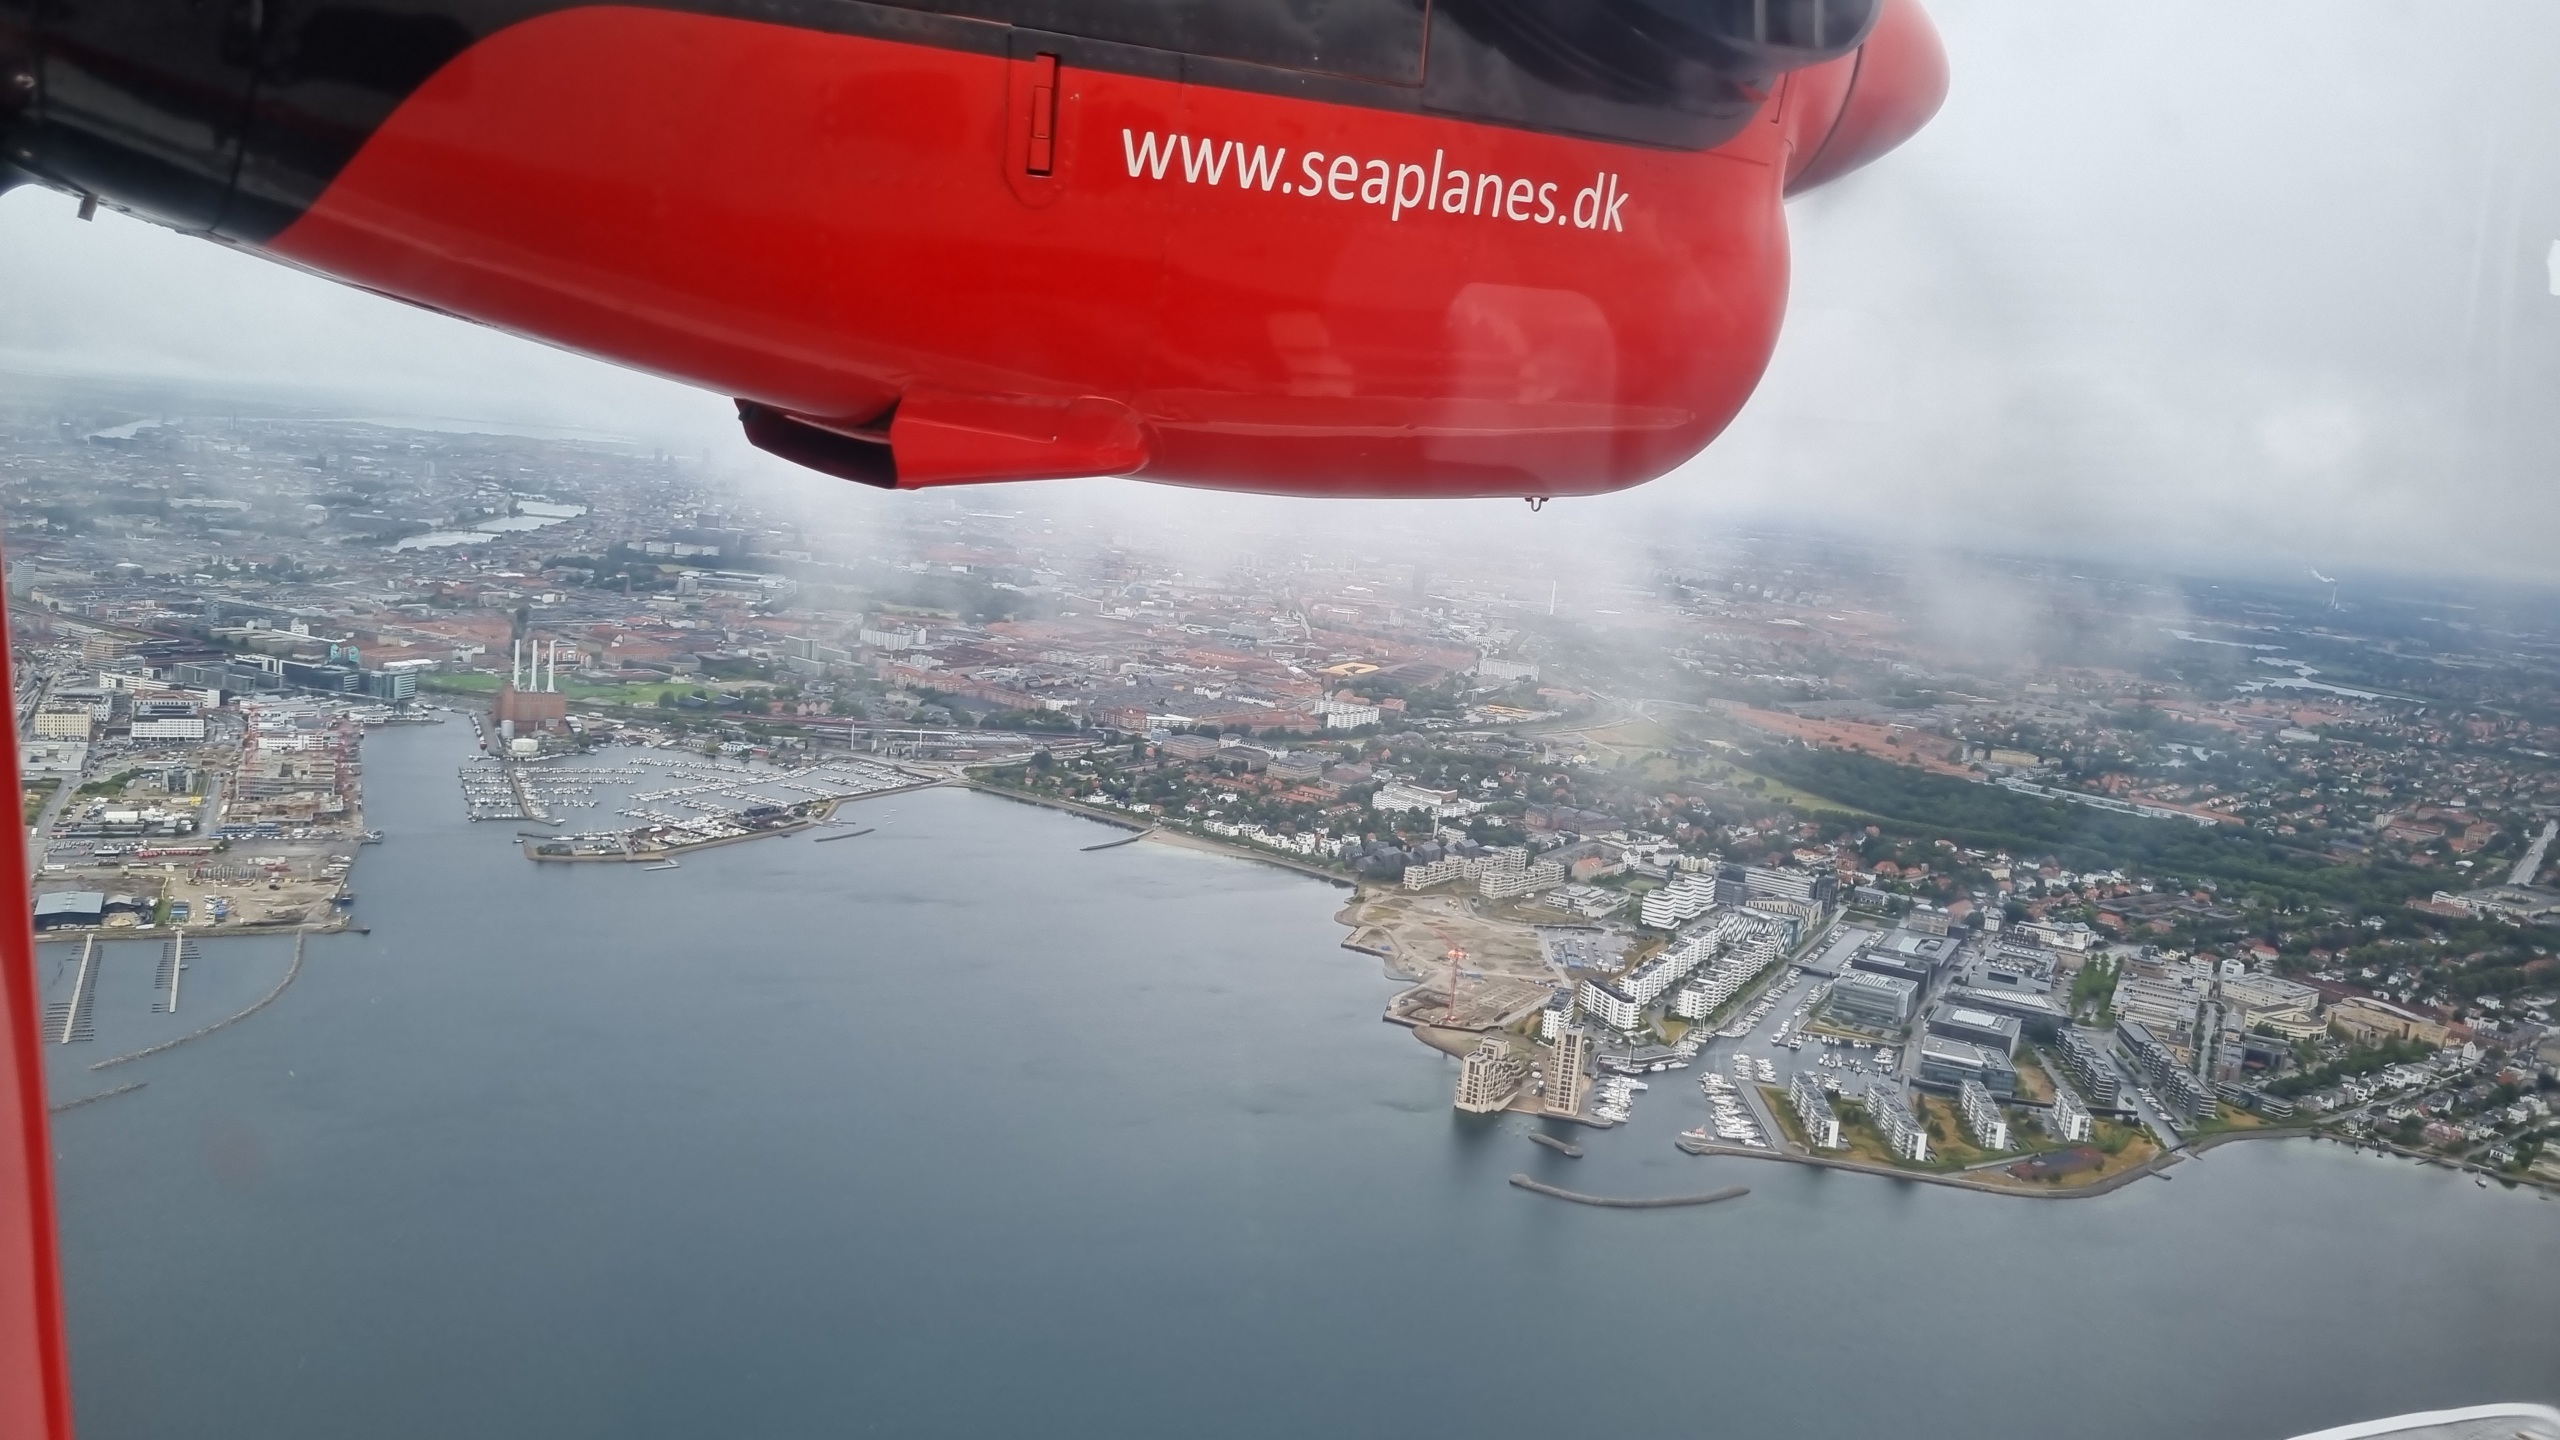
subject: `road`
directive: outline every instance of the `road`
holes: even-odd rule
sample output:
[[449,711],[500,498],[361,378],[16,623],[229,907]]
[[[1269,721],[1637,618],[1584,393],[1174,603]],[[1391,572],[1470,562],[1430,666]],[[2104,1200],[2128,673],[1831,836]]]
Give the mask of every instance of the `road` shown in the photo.
[[2560,836],[2560,820],[2549,820],[2544,826],[2527,851],[2510,873],[2507,884],[2519,886],[2529,885],[2541,869],[2548,851],[2555,838]]

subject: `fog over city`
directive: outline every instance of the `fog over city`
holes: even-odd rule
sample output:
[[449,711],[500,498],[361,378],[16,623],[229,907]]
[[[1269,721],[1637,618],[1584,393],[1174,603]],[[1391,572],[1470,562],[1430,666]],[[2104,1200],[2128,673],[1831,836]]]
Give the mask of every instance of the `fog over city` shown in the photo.
[[[2560,12],[2539,3],[2022,6],[1957,0],[1935,7],[1956,77],[1944,112],[1889,162],[1793,204],[1796,292],[1768,380],[1729,433],[1678,473],[1620,496],[1563,502],[1534,517],[1515,500],[1417,506],[1255,501],[1107,481],[1045,486],[1044,505],[1071,499],[1207,545],[1284,526],[1423,530],[1502,543],[1652,543],[1746,522],[2118,562],[2538,577],[2560,525],[2547,468],[2560,438],[2560,276],[2551,252],[2560,230],[2559,108],[2536,60],[2560,41]],[[0,314],[0,373],[177,381],[208,395],[261,396],[326,410],[544,424],[636,438],[790,484],[804,503],[852,522],[908,502],[792,475],[744,444],[726,399],[474,327],[108,214],[82,226],[65,196],[28,188],[0,201],[0,238],[14,283]]]

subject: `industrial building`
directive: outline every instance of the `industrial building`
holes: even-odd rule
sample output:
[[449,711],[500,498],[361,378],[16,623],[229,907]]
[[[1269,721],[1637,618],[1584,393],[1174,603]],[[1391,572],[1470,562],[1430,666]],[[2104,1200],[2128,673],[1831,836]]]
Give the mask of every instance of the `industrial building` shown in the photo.
[[108,897],[101,891],[58,891],[35,895],[33,906],[33,928],[39,931],[61,928],[96,926],[103,922]]

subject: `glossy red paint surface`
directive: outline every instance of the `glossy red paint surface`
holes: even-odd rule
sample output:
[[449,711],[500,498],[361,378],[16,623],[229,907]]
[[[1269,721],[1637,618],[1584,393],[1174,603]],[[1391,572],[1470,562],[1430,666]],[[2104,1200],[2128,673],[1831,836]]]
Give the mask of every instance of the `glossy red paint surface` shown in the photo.
[[[41,1045],[25,826],[0,826],[0,872],[10,877],[5,903],[0,901],[0,1044],[5,1044],[5,1094],[0,1094],[0,1435],[15,1440],[70,1440],[73,1430]],[[14,706],[0,729],[10,774],[18,773]],[[0,673],[8,673],[5,596],[0,596]]]
[[1807,89],[1839,87],[1841,95],[1830,103],[1831,124],[1815,130],[1822,106],[1805,105],[1806,125],[1796,133],[1797,154],[1786,179],[1790,195],[1831,181],[1888,153],[1921,130],[1944,103],[1950,79],[1942,40],[1918,0],[1887,0],[1869,37],[1857,53],[1800,75]]
[[1791,135],[1774,114],[1716,152],[1673,152],[1060,67],[1047,175],[1032,174],[1041,64],[685,13],[598,6],[531,19],[479,42],[413,94],[274,250],[296,262],[363,285],[810,418],[877,417],[907,393],[1133,416],[1137,435],[930,448],[898,466],[903,485],[1117,471],[1179,483],[1320,494],[1562,494],[1610,490],[1652,478],[1696,452],[1734,416],[1761,374],[1783,311],[1787,259],[1778,178]]

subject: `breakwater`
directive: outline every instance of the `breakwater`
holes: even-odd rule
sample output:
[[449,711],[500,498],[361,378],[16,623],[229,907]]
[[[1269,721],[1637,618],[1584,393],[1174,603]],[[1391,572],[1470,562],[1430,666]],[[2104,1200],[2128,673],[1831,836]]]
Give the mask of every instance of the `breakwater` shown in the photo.
[[1524,1174],[1513,1174],[1508,1182],[1515,1187],[1578,1204],[1606,1208],[1640,1209],[1671,1208],[1702,1205],[1734,1199],[1749,1194],[1748,1187],[1736,1185],[1698,1195],[1638,1198],[1622,1198],[1593,1196],[1548,1185]]
[[293,956],[286,974],[268,994],[237,1013],[182,1036],[136,1051],[97,1062],[88,1067],[93,1072],[164,1052],[213,1033],[252,1016],[273,1003],[291,986],[302,968],[309,930],[297,932]]
[[47,1110],[52,1114],[59,1114],[144,1088],[149,1081],[133,1081],[101,1092],[50,1105]]

